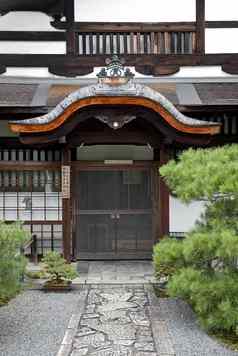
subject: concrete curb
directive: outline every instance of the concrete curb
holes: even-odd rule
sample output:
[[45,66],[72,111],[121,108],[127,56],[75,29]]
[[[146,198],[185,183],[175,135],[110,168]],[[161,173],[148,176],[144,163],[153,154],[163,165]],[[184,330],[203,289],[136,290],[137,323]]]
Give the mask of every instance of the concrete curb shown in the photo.
[[[127,281],[129,282],[120,281],[116,282],[106,281],[102,283],[101,282],[97,282],[91,283],[92,282],[84,283],[74,283],[72,286],[72,292],[76,290],[80,290],[90,288],[90,287],[95,288],[102,285],[106,287],[107,286],[118,287],[126,285],[126,286],[130,286],[135,287],[139,285],[150,286],[155,286],[160,284],[158,283],[144,281],[143,283],[139,282]],[[42,283],[33,282],[29,287],[26,283],[25,288],[29,290],[39,290],[44,291],[42,287]]]
[[79,296],[80,301],[79,299],[78,307],[74,314],[73,313],[71,317],[59,350],[56,356],[70,356],[72,349],[74,338],[77,332],[78,325],[80,321],[82,315],[85,308],[85,302],[87,298],[88,292],[89,289],[83,288],[82,291]]
[[156,296],[153,289],[152,284],[151,286],[145,285],[145,288],[148,294],[149,302],[149,311],[150,317],[153,336],[157,353],[161,356],[174,356],[176,355],[170,335],[168,329],[167,322],[161,318],[159,311],[159,300]]

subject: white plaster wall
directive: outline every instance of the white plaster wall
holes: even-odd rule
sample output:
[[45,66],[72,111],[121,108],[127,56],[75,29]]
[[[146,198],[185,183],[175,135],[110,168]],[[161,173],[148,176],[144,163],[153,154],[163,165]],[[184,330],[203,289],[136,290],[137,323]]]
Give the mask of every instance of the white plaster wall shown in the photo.
[[190,230],[194,227],[195,223],[199,218],[201,214],[204,210],[204,205],[205,203],[201,201],[197,201],[187,205],[182,203],[177,199],[171,196],[170,197],[170,232],[187,232]]
[[173,0],[166,0],[166,4],[163,0],[147,0],[146,3],[142,0],[122,0],[118,1],[106,0],[75,0],[75,6],[76,12],[75,21],[122,21],[126,22],[135,21],[133,22],[142,21],[148,22],[171,21],[194,21],[195,17],[195,0],[181,0],[177,1]]
[[238,1],[236,0],[206,0],[206,19],[210,21],[217,20],[237,20],[238,6]]
[[[206,32],[206,53],[238,53],[238,40],[237,42],[238,34],[238,29],[207,29]],[[232,45],[230,39],[232,38],[233,40]]]
[[16,54],[65,54],[66,52],[66,47],[65,42],[33,42],[29,41],[29,42],[20,41],[16,42],[6,41],[0,41],[0,54],[5,54],[3,53],[9,54],[13,53]]
[[0,30],[3,31],[54,31],[58,31],[50,25],[50,22],[51,18],[45,14],[44,13],[36,12],[11,12],[1,17],[0,18]]

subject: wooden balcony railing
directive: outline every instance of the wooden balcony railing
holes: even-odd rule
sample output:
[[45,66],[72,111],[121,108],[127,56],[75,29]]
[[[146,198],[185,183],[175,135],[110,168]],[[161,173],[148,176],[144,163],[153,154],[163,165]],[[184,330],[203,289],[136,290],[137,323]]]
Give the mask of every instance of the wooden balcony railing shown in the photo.
[[110,56],[114,54],[123,55],[132,55],[145,54],[149,55],[168,54],[191,54],[195,52],[196,44],[196,36],[195,32],[189,31],[185,32],[173,31],[154,31],[150,32],[112,32],[104,33],[106,32],[89,33],[85,32],[79,33],[79,46],[78,51],[79,55],[106,55]]

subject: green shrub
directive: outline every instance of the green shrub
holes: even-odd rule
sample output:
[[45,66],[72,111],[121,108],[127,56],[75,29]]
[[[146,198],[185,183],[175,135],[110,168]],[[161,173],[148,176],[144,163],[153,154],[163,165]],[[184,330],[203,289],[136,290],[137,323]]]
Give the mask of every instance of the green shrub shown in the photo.
[[160,173],[168,184],[171,191],[183,202],[189,203],[197,199],[207,200],[205,212],[193,230],[180,242],[167,239],[154,247],[154,261],[155,271],[158,278],[165,275],[168,277],[167,292],[170,296],[180,297],[188,301],[196,312],[203,326],[211,332],[226,335],[238,335],[238,206],[238,144],[212,149],[189,149],[179,156],[177,161],[172,160],[160,169]]
[[49,276],[49,280],[53,283],[60,284],[64,282],[65,281],[71,280],[77,277],[77,273],[73,267],[65,261],[65,259],[58,253],[54,251],[50,252],[49,251],[43,259],[42,262],[45,263],[45,271]]
[[174,274],[178,266],[184,266],[184,260],[182,252],[183,252],[181,242],[176,240],[171,240],[165,237],[160,243],[154,246],[153,255],[154,256],[153,261],[155,272],[155,274],[158,279],[162,278],[166,278]]
[[21,284],[20,282],[26,265],[26,259],[21,255],[19,253],[21,246],[29,239],[29,235],[24,229],[20,223],[7,224],[3,222],[0,222],[0,301],[5,302],[9,299],[15,296],[18,291],[20,290]]
[[173,296],[180,297],[188,301],[193,307],[199,318],[202,325],[208,330],[212,332],[224,332],[238,334],[238,276],[225,273],[219,273],[216,275],[209,277],[194,268],[186,268],[174,274],[168,285],[168,295]]
[[26,274],[24,275],[30,279],[45,279],[47,276],[45,272],[43,271],[27,271],[24,273]]
[[167,238],[163,241],[155,246],[153,259],[156,274],[158,278],[162,277],[166,274],[169,278],[167,286],[167,292],[169,296],[178,297],[182,298],[191,304],[196,312],[203,326],[207,329],[213,332],[222,332],[238,333],[238,273],[237,269],[238,249],[238,237],[234,231],[226,229],[222,229],[224,230],[207,232],[203,231],[195,231],[191,233],[182,241],[174,241]]

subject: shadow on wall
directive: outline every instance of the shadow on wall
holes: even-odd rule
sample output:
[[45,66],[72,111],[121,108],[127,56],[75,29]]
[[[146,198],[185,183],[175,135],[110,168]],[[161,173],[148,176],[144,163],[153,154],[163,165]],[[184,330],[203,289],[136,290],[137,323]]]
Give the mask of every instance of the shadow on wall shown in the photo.
[[187,205],[182,203],[181,201],[171,196],[170,197],[170,232],[186,232],[190,230],[194,227],[195,223],[199,218],[204,211],[205,209],[205,202],[201,201],[196,201],[192,203]]

